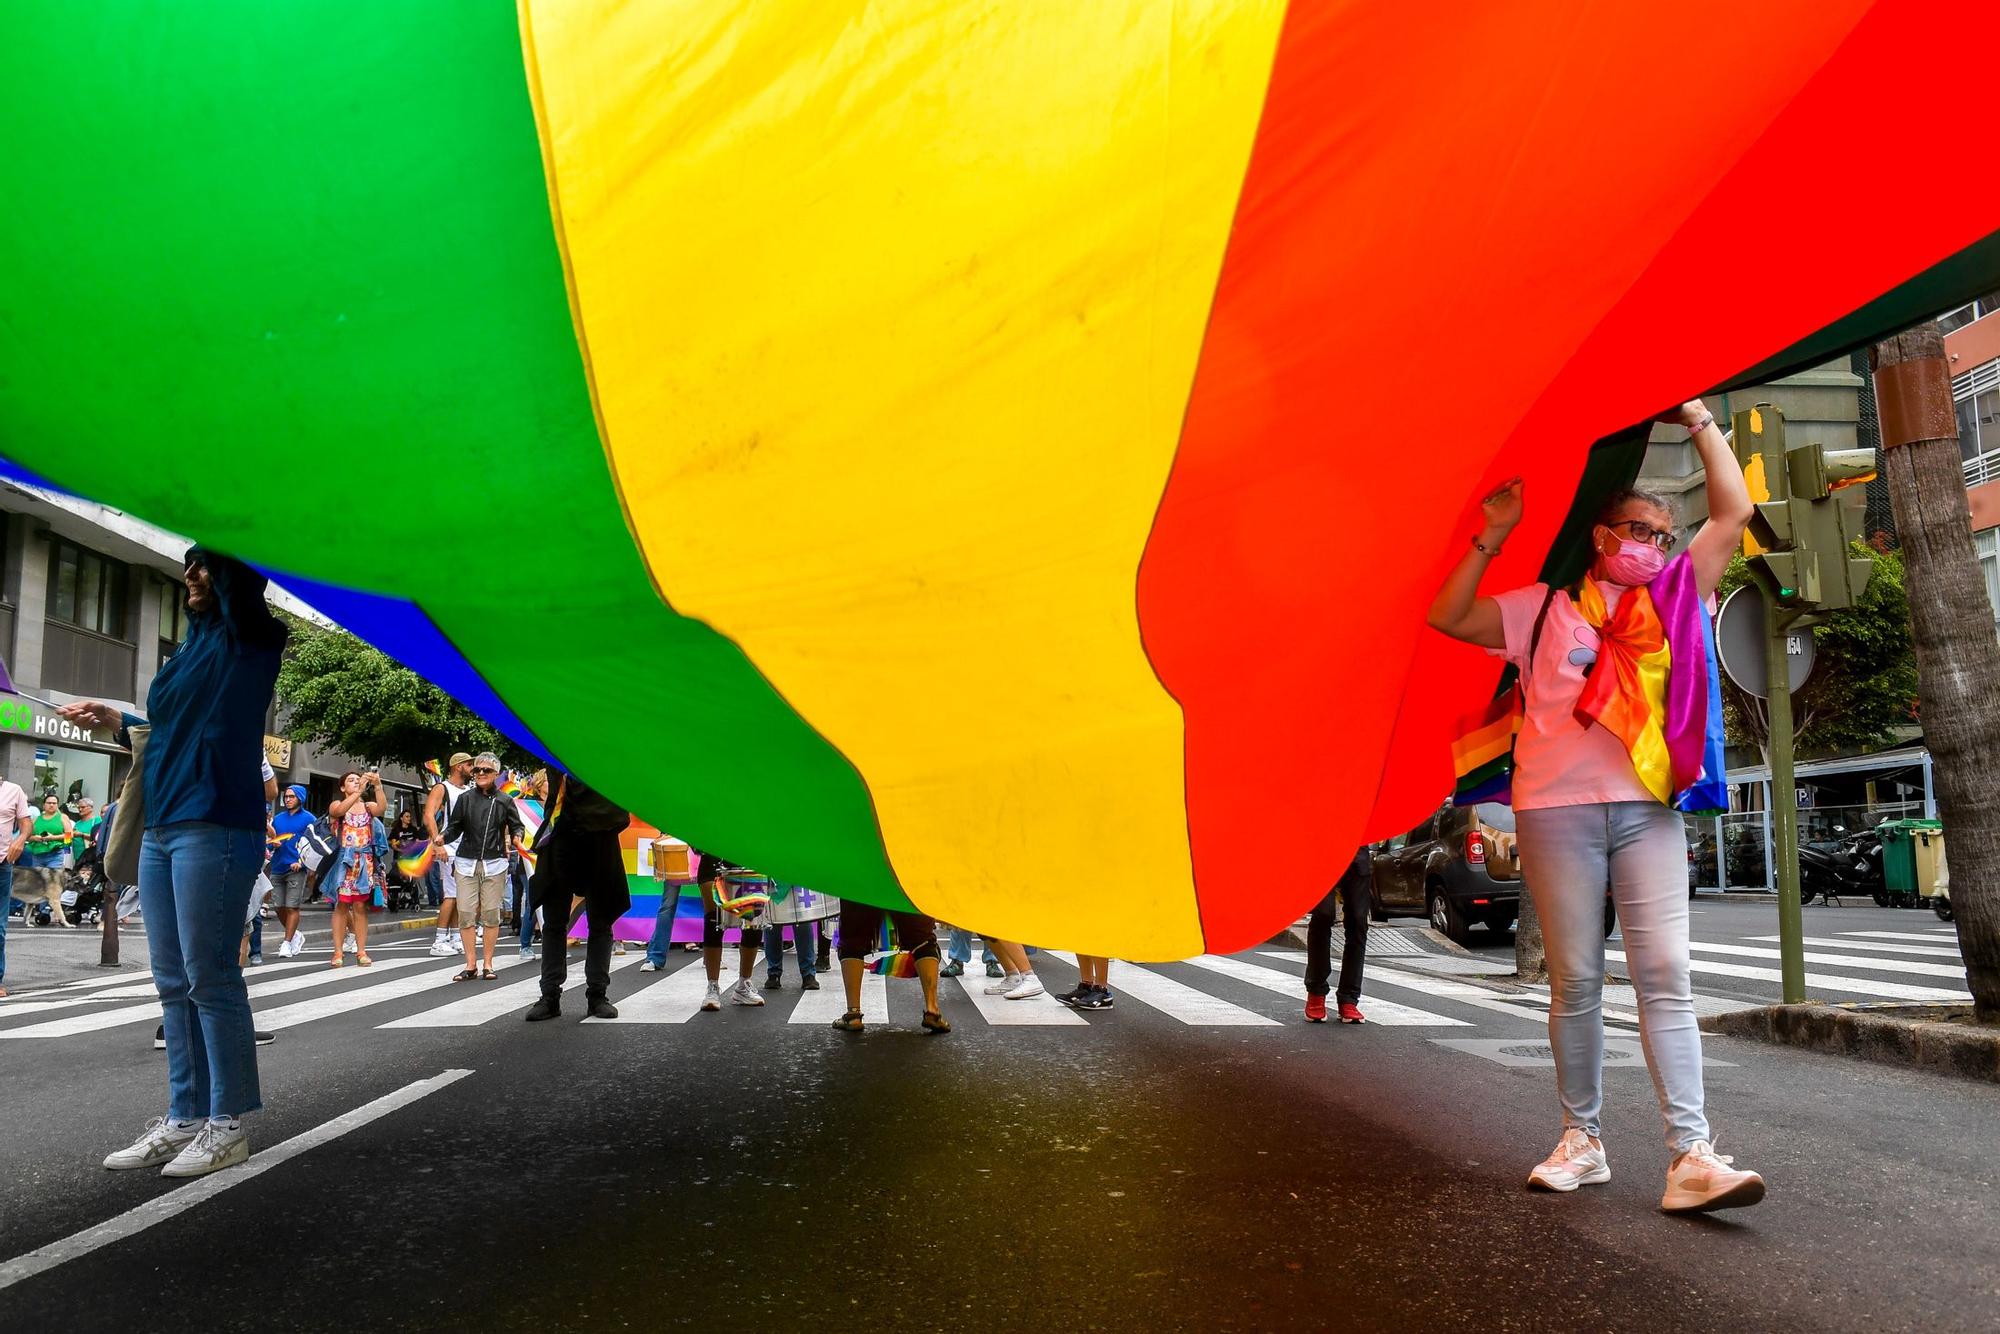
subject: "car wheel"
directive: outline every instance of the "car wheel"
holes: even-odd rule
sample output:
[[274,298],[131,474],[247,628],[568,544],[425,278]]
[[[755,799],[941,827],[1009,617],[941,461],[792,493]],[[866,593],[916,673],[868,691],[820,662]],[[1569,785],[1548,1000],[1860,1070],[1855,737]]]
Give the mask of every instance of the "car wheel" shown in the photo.
[[1468,942],[1469,926],[1465,918],[1440,885],[1432,884],[1427,891],[1427,913],[1431,926],[1453,942],[1463,945]]
[[1939,895],[1931,898],[1931,906],[1938,919],[1945,922],[1953,922],[1953,912],[1949,898],[1943,895]]

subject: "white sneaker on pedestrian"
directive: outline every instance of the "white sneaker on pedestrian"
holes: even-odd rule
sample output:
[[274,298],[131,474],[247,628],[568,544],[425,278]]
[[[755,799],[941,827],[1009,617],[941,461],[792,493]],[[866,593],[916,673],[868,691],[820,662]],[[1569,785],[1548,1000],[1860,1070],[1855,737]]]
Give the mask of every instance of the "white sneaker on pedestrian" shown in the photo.
[[537,957],[535,950],[531,947],[525,947],[520,950],[519,957],[521,962],[534,962]]
[[278,951],[279,957],[284,958],[292,957],[293,951],[292,939],[288,937],[281,942]]
[[718,984],[710,981],[701,1007],[702,1011],[718,1011],[721,1007],[720,993]]
[[342,950],[345,954],[353,954],[357,952],[357,947],[355,939],[351,934],[344,939]]
[[1663,1211],[1694,1213],[1758,1204],[1765,1196],[1765,1184],[1760,1175],[1753,1171],[1734,1169],[1732,1157],[1718,1155],[1711,1141],[1697,1141],[1674,1160],[1667,1173],[1665,1192],[1660,1206]]
[[1001,979],[987,984],[983,994],[1003,996],[1020,984],[1024,975],[1008,973]]
[[741,1006],[762,1006],[766,1003],[764,999],[753,987],[750,980],[746,978],[740,980],[731,990],[731,1000],[733,1004]]
[[304,952],[307,943],[306,938],[302,930],[295,930],[288,942],[294,957]]
[[249,1155],[247,1133],[239,1124],[235,1129],[226,1128],[211,1121],[204,1124],[177,1156],[162,1169],[161,1175],[168,1177],[196,1177],[246,1162]]
[[664,971],[663,965],[654,962],[649,959],[641,963],[639,971],[644,972],[657,972]]
[[1584,1184],[1599,1184],[1610,1181],[1608,1158],[1601,1142],[1596,1142],[1581,1128],[1571,1128],[1565,1131],[1559,1144],[1547,1159],[1533,1169],[1528,1180],[1529,1187],[1569,1193]]
[[1045,994],[1045,989],[1036,974],[1031,972],[1021,975],[1016,986],[1004,993],[1004,1000],[1022,1000],[1039,997]]
[[439,957],[456,956],[459,952],[457,945],[446,937],[441,936],[434,940],[428,951],[430,955]]
[[127,1170],[157,1166],[174,1158],[195,1139],[201,1125],[179,1127],[164,1117],[156,1117],[148,1122],[140,1138],[132,1145],[108,1155],[102,1165],[109,1170]]

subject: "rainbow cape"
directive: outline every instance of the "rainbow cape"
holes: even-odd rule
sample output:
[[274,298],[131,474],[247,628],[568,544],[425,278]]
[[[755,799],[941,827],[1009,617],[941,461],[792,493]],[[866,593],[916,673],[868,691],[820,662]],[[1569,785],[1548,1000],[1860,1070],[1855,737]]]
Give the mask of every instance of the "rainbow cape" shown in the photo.
[[[1772,380],[2000,287],[2000,171],[1967,168],[1967,135],[1916,132],[1878,106],[1885,74],[2000,46],[1994,0],[1711,0],[1587,5],[1561,0],[1441,7],[1400,0],[872,0],[867,6],[738,0],[386,3],[208,0],[198,4],[34,3],[0,6],[0,283],[11,318],[0,320],[0,446],[17,477],[75,491],[255,564],[316,610],[388,651],[520,744],[695,843],[830,893],[1097,954],[1160,960],[1251,946],[1322,897],[1360,841],[1410,828],[1448,787],[1449,701],[1476,698],[1491,662],[1424,629],[1423,614],[1496,480],[1523,476],[1530,512],[1491,572],[1496,586],[1534,580],[1601,441],[1696,393]],[[397,551],[419,513],[536,535],[536,577],[505,561],[355,563],[354,551]],[[270,455],[325,457],[380,440],[419,465],[394,506],[363,488],[319,488],[311,524]],[[1846,178],[1890,161],[1900,179],[1951,183],[1912,209],[1768,211],[1773,182]],[[1992,119],[1980,79],[1926,80],[1926,123],[1973,128]],[[1369,405],[1430,402],[1448,372],[1453,429],[1385,440]],[[1028,867],[1091,867],[1091,893]],[[1756,290],[1717,318],[1701,294]]]

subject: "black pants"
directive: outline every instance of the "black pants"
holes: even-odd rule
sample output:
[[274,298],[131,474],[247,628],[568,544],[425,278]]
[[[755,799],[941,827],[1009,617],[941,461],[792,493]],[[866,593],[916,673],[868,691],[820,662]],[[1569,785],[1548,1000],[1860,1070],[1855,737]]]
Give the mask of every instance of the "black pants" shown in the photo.
[[568,976],[567,940],[572,898],[582,895],[588,924],[585,964],[586,997],[604,997],[608,988],[614,924],[632,905],[616,833],[564,831],[541,852],[529,895],[532,906],[540,906],[544,913],[544,944],[541,956],[541,993],[545,999],[558,1000]]
[[1331,937],[1337,904],[1345,916],[1345,934],[1336,1003],[1358,1004],[1361,992],[1370,900],[1366,883],[1360,876],[1349,876],[1327,894],[1310,914],[1307,936],[1306,990],[1311,995],[1326,996],[1331,966]]

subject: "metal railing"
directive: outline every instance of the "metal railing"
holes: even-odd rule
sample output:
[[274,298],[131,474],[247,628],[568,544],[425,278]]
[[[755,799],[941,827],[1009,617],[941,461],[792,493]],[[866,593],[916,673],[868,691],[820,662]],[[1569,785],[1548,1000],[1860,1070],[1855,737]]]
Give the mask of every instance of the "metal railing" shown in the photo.
[[[1691,883],[1710,888],[1770,890],[1776,889],[1766,845],[1768,830],[1764,811],[1734,812],[1719,817],[1687,818]],[[1803,808],[1798,813],[1798,832],[1801,843],[1829,842],[1889,820],[1921,817],[1924,812],[1922,802],[1886,802],[1863,805]],[[1724,850],[1724,860],[1719,862],[1715,848],[1719,831]]]
[[2000,448],[1984,452],[1965,461],[1963,467],[1966,486],[1971,487],[1994,481],[2000,481]]

